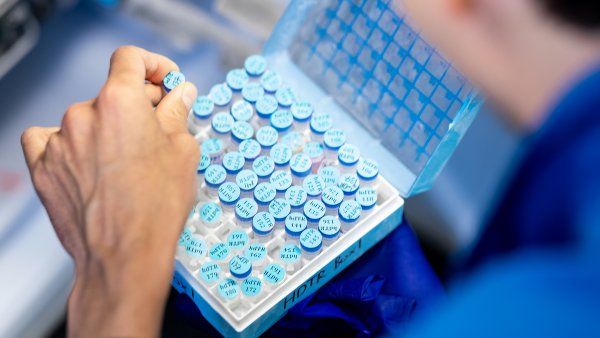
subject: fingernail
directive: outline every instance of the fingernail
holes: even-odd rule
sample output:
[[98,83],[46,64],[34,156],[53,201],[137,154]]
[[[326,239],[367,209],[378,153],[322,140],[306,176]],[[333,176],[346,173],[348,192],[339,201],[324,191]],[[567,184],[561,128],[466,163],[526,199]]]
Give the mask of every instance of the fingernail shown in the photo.
[[184,85],[182,99],[184,103],[188,110],[190,110],[193,104],[193,103],[197,96],[197,90],[195,86],[193,84],[186,82]]

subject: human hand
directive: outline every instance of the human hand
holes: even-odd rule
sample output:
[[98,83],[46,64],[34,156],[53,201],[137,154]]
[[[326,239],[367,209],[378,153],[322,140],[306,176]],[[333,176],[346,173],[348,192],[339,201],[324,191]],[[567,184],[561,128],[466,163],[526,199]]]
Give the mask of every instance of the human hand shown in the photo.
[[178,70],[177,65],[167,58],[136,47],[127,46],[117,49],[112,56],[107,81],[95,99],[72,105],[67,109],[60,127],[52,128],[29,127],[22,135],[22,144],[34,186],[47,211],[59,239],[74,260],[76,277],[68,306],[68,330],[70,336],[157,336],[160,328],[163,309],[169,289],[177,240],[194,200],[196,181],[195,169],[199,158],[199,146],[186,129],[186,116],[197,94],[196,88],[190,83],[181,84],[165,96],[161,86],[163,78],[169,71]]

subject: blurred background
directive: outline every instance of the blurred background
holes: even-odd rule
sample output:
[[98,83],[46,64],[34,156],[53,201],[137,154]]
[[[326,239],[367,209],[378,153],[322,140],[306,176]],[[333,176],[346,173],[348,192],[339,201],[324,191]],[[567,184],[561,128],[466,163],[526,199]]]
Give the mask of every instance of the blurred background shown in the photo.
[[[212,84],[223,81],[226,69],[239,66],[248,54],[258,52],[287,4],[288,0],[80,0],[0,0],[0,337],[43,337],[59,333],[64,319],[66,301],[72,280],[72,268],[69,258],[58,243],[47,218],[31,187],[19,143],[20,134],[27,127],[33,125],[59,125],[61,116],[69,104],[94,97],[105,79],[110,55],[116,47],[126,44],[133,44],[168,56],[177,62],[188,78],[197,85],[201,93],[206,92]],[[500,123],[491,112],[493,107],[484,107],[432,190],[409,199],[406,208],[407,217],[417,232],[429,258],[442,278],[446,267],[460,260],[470,249],[480,232],[519,156],[519,136]]]

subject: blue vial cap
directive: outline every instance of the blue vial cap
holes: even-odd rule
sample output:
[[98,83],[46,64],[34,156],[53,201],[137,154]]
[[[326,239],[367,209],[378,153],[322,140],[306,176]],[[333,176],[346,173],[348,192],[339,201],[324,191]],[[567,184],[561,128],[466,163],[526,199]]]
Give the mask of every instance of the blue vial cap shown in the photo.
[[163,87],[167,93],[174,89],[176,87],[180,84],[185,82],[185,76],[181,72],[175,71],[171,71],[164,77],[163,82]]
[[232,137],[236,142],[240,143],[245,140],[251,139],[252,138],[254,134],[254,130],[251,125],[247,122],[243,121],[237,121],[233,124],[231,132],[232,133]]
[[248,122],[252,118],[253,112],[253,108],[251,104],[245,101],[244,101],[238,100],[240,101],[237,101],[232,105],[230,110],[231,114],[236,121],[241,121]]
[[340,206],[338,213],[339,219],[347,223],[351,223],[357,221],[361,215],[362,209],[360,205],[356,201],[352,200],[345,200]]
[[233,90],[236,91],[240,91],[248,81],[249,79],[248,75],[244,69],[233,69],[228,72],[226,76],[226,82],[229,87]]
[[252,265],[249,259],[243,256],[237,255],[230,260],[229,265],[230,271],[233,276],[237,278],[241,279],[245,278],[249,276],[252,270]]
[[298,208],[303,207],[306,202],[307,198],[307,194],[305,190],[301,187],[297,186],[292,186],[286,191],[285,196],[285,197],[293,208]]
[[276,100],[273,96],[269,95],[264,95],[257,100],[255,105],[256,107],[256,111],[259,117],[264,118],[270,118],[273,113],[277,110],[278,104]]
[[256,202],[261,205],[267,205],[276,198],[276,191],[274,187],[269,183],[265,182],[257,185],[254,191],[254,197]]
[[325,147],[331,150],[337,150],[346,143],[346,135],[344,131],[337,129],[331,129],[326,131],[323,137],[323,140]]
[[257,263],[262,262],[265,258],[267,254],[267,251],[266,246],[260,243],[254,243],[250,245],[249,245],[245,252],[245,256],[252,262],[256,262]]
[[218,284],[217,288],[219,294],[222,298],[226,300],[230,300],[235,299],[238,295],[238,285],[236,281],[230,278],[226,278]]
[[223,142],[220,139],[216,138],[211,138],[204,140],[201,146],[201,150],[203,154],[205,154],[211,158],[223,152],[224,148]]
[[278,192],[284,192],[288,190],[291,186],[293,182],[291,174],[289,172],[282,170],[278,170],[273,173],[270,178],[270,182],[276,190]]
[[344,192],[339,188],[335,186],[329,186],[324,189],[321,198],[322,202],[329,208],[333,209],[338,208],[344,199]]
[[242,97],[247,101],[251,103],[254,103],[261,97],[265,94],[264,88],[258,83],[247,83],[242,90]]
[[253,200],[249,198],[244,198],[239,200],[236,204],[235,211],[236,216],[239,220],[247,222],[252,220],[258,211],[258,207],[257,203]]
[[217,84],[210,89],[208,96],[213,101],[215,105],[220,106],[225,106],[229,104],[232,99],[233,94],[230,88],[225,84]]
[[186,244],[185,249],[186,253],[191,257],[198,258],[205,256],[207,251],[207,247],[206,243],[203,238],[199,235],[193,234]]
[[307,227],[308,222],[306,217],[302,213],[295,212],[288,215],[285,220],[285,230],[287,234],[294,237],[298,237]]
[[238,148],[240,153],[242,154],[247,161],[254,161],[260,154],[262,150],[261,146],[260,145],[256,140],[252,139],[248,139],[241,142]]
[[270,126],[263,126],[257,131],[256,135],[256,139],[263,149],[269,149],[277,143],[278,139],[278,133],[276,129]]
[[341,164],[347,166],[353,166],[359,161],[360,157],[360,153],[359,149],[355,146],[350,144],[345,144],[339,149],[338,154],[338,159]]
[[203,222],[211,224],[217,223],[220,219],[222,215],[222,209],[217,204],[213,202],[210,202],[203,205],[200,211],[200,217]]
[[221,270],[220,266],[216,263],[212,262],[208,262],[203,264],[200,268],[198,273],[202,280],[203,280],[207,283],[210,284],[214,283],[218,281],[220,277]]
[[243,249],[248,244],[249,240],[249,238],[245,231],[239,230],[233,230],[229,235],[227,239],[227,245],[228,245],[230,249],[235,250]]
[[206,169],[205,176],[205,181],[208,186],[215,188],[219,186],[224,183],[227,175],[225,169],[220,165],[212,164]]
[[275,167],[275,165],[273,161],[270,157],[266,156],[261,156],[255,160],[252,165],[253,170],[257,175],[260,178],[266,178],[270,176],[274,171]]
[[293,155],[290,161],[290,168],[293,175],[300,177],[304,177],[308,175],[311,171],[312,165],[312,161],[308,155],[302,153],[300,154]]
[[201,158],[197,168],[197,173],[200,174],[204,174],[206,170],[211,163],[210,157],[207,155],[203,153],[201,156]]
[[326,208],[323,202],[319,200],[309,200],[304,206],[303,211],[304,209],[304,214],[308,220],[308,221],[313,222],[318,222],[325,214]]
[[318,225],[318,229],[322,236],[329,239],[334,238],[339,235],[341,224],[339,220],[335,217],[329,215],[324,217],[320,220]]
[[292,105],[290,109],[294,119],[299,122],[304,122],[308,121],[311,117],[313,113],[313,108],[311,104],[307,102],[297,102],[293,104]]
[[322,178],[318,175],[311,174],[306,177],[303,182],[303,189],[307,192],[308,196],[315,197],[321,195],[322,192],[325,187],[325,184]]
[[255,277],[249,277],[242,282],[241,286],[241,290],[243,294],[247,297],[254,297],[261,293],[262,287],[262,282],[259,278]]
[[317,142],[307,142],[305,146],[303,152],[307,155],[312,159],[317,159],[323,156],[324,154],[324,149],[321,143]]
[[280,265],[276,263],[269,263],[265,268],[263,273],[263,277],[265,281],[273,285],[281,283],[285,278],[286,273],[284,268]]
[[220,242],[212,245],[209,251],[209,255],[212,260],[219,262],[225,261],[229,255],[230,253],[229,247],[224,243]]
[[179,246],[186,246],[187,242],[191,239],[192,233],[189,229],[187,229],[187,228],[183,230],[180,236],[178,243]]
[[322,178],[326,186],[337,186],[338,180],[339,180],[340,172],[338,168],[333,166],[327,166],[319,169],[319,174]]
[[244,65],[246,72],[251,76],[259,76],[264,73],[267,67],[267,61],[263,56],[259,55],[252,55],[245,59]]
[[354,174],[343,174],[339,179],[338,183],[338,187],[343,191],[345,195],[351,195],[355,193],[359,189],[360,185],[360,183],[358,177]]
[[283,107],[288,107],[292,105],[296,100],[296,96],[293,90],[289,87],[281,87],[276,91],[275,96],[279,104]]
[[325,132],[333,127],[333,119],[329,113],[320,112],[322,113],[317,113],[313,115],[310,121],[310,128],[313,133],[318,134],[324,134]]
[[361,206],[363,210],[368,210],[372,208],[376,205],[378,196],[377,197],[377,193],[374,189],[370,188],[360,188],[357,192],[355,198],[356,202]]
[[280,251],[279,256],[280,260],[285,263],[290,264],[296,263],[296,262],[300,261],[301,257],[301,250],[295,244],[289,243],[283,246]]
[[300,237],[300,244],[303,250],[310,252],[316,252],[320,250],[322,246],[322,236],[320,232],[314,229],[310,228],[303,231]]
[[358,163],[357,173],[358,177],[366,181],[374,180],[378,176],[379,172],[379,166],[377,162],[373,160],[369,159],[363,159]]
[[266,212],[258,212],[254,217],[252,223],[252,229],[256,234],[264,236],[269,234],[272,232],[275,225],[275,219],[270,213]]
[[226,182],[219,187],[218,192],[218,196],[221,203],[225,205],[235,205],[240,198],[240,189],[238,185],[232,182]]
[[230,132],[234,121],[233,117],[229,113],[221,112],[214,115],[211,122],[212,130],[219,134],[226,134]]
[[194,102],[192,107],[192,111],[195,117],[199,119],[206,119],[211,116],[214,109],[214,103],[209,97],[205,96],[198,96]]
[[282,143],[278,143],[271,148],[270,152],[270,156],[273,160],[276,166],[280,166],[280,167],[288,165],[290,161],[293,154],[291,147],[289,145]]
[[291,206],[287,200],[282,198],[279,198],[272,201],[269,205],[268,212],[273,216],[276,221],[281,222],[285,221],[286,217],[290,214],[291,210]]
[[245,159],[243,155],[239,152],[230,152],[225,154],[223,158],[223,166],[228,174],[235,175],[240,172],[243,168],[245,163]]
[[246,191],[250,191],[254,189],[258,183],[258,176],[252,171],[247,169],[243,169],[236,177],[236,183],[241,190]]
[[289,110],[278,110],[271,115],[270,122],[271,126],[277,130],[277,131],[282,132],[289,130],[293,124],[294,120],[292,115]]
[[269,70],[266,70],[261,77],[260,82],[263,87],[267,92],[271,92],[271,93],[276,91],[281,87],[283,83],[282,79],[279,74],[273,71]]

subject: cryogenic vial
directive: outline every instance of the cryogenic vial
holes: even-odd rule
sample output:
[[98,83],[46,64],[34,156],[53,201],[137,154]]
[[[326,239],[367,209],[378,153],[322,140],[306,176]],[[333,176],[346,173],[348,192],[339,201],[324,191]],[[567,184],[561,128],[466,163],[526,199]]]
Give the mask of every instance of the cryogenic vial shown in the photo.
[[359,149],[355,146],[350,144],[345,144],[339,149],[338,154],[338,160],[340,164],[342,172],[352,172],[358,162],[360,158],[360,153]]
[[209,250],[209,258],[217,264],[224,268],[228,263],[230,255],[230,250],[227,244],[220,242],[212,245]]
[[278,110],[271,115],[270,122],[271,126],[277,130],[282,135],[289,131],[294,121],[293,116],[289,110]]
[[345,200],[340,206],[338,211],[338,215],[341,222],[341,227],[343,232],[349,231],[356,223],[360,217],[362,212],[362,208],[356,201],[352,200]]
[[263,56],[259,55],[252,55],[247,57],[244,63],[245,70],[249,75],[254,77],[262,75],[265,71],[267,67],[267,61]]
[[360,187],[360,183],[358,177],[354,174],[345,174],[341,176],[340,177],[338,181],[338,186],[344,193],[345,197],[350,197],[354,195],[359,188]]
[[242,282],[241,287],[240,287],[243,295],[248,298],[252,299],[257,297],[260,293],[262,289],[262,282],[259,278],[255,277],[249,277]]
[[256,141],[260,144],[263,151],[263,155],[267,154],[273,146],[277,143],[279,135],[276,129],[270,126],[264,126],[257,130],[256,135]]
[[266,242],[273,238],[273,231],[275,224],[275,219],[270,213],[266,212],[258,212],[254,217],[252,223],[252,229],[254,233],[254,237],[257,241],[262,242]]
[[258,184],[254,191],[254,198],[258,205],[260,211],[265,211],[268,209],[268,205],[275,199],[276,195],[276,191],[272,184],[267,182],[263,182]]
[[309,142],[305,144],[303,152],[308,155],[312,162],[312,172],[317,172],[322,165],[325,158],[325,154],[324,149],[322,144],[317,142]]
[[319,169],[319,175],[323,180],[326,186],[337,186],[340,175],[340,172],[338,168],[334,166],[326,166]]
[[273,160],[267,156],[261,156],[255,160],[252,165],[252,168],[258,177],[260,182],[268,181],[275,169],[275,165]]
[[252,199],[248,198],[242,198],[236,203],[235,210],[235,215],[239,222],[240,226],[249,226],[252,221],[253,217],[255,216],[258,211],[258,206],[256,202]]
[[236,177],[236,183],[240,189],[241,197],[244,198],[249,198],[253,196],[253,189],[257,186],[258,182],[258,176],[252,171],[247,169],[243,169]]
[[189,264],[190,268],[195,269],[199,265],[199,261],[206,255],[207,251],[207,246],[204,240],[201,235],[196,234],[192,234],[191,238],[187,242],[185,247],[185,251],[189,259]]
[[302,209],[307,201],[307,193],[302,187],[298,186],[292,186],[287,190],[285,194],[285,198],[290,204],[293,209]]
[[250,169],[252,165],[255,160],[261,153],[261,149],[260,145],[256,140],[252,139],[248,139],[241,142],[238,148],[240,153],[244,156],[245,160],[245,168]]
[[221,163],[222,157],[224,153],[225,149],[224,143],[221,139],[215,138],[210,138],[203,141],[201,146],[201,150],[202,154],[205,154],[210,157],[211,163],[216,164]]
[[296,131],[292,131],[283,136],[280,142],[287,145],[292,149],[292,153],[295,154],[302,152],[304,147],[304,140],[302,134],[299,133],[301,132]]
[[303,183],[304,178],[310,174],[312,167],[312,162],[309,156],[303,153],[293,155],[290,161],[290,168],[293,176],[294,184],[299,185]]
[[324,188],[325,188],[325,184],[322,178],[319,175],[311,174],[304,179],[303,184],[303,188],[306,192],[309,199],[314,199],[319,198],[322,193]]
[[221,273],[221,267],[217,263],[213,262],[206,262],[200,266],[198,273],[201,281],[210,286],[217,282],[219,280]]
[[256,101],[255,105],[257,114],[260,118],[265,119],[268,121],[273,113],[277,110],[278,106],[277,100],[271,95],[263,95]]
[[275,94],[275,98],[277,99],[279,105],[283,107],[290,107],[296,100],[296,96],[293,90],[289,87],[285,86],[285,87],[278,88]]
[[249,79],[248,75],[244,69],[233,69],[228,72],[226,76],[226,82],[229,87],[234,91],[241,91],[244,85],[248,83]]
[[282,80],[280,76],[275,72],[267,69],[261,77],[260,82],[266,92],[272,93],[277,91],[282,85]]
[[377,162],[373,160],[369,159],[361,159],[358,164],[357,170],[356,172],[361,182],[361,185],[366,186],[371,186],[377,178],[379,173],[379,166]]
[[355,197],[356,202],[360,205],[362,209],[365,213],[370,211],[376,205],[378,196],[376,191],[370,187],[363,187],[358,190]]
[[233,117],[229,113],[225,112],[219,112],[213,116],[211,123],[211,137],[217,138],[222,140],[225,145],[229,140],[229,134],[233,125],[234,121]]
[[331,129],[326,131],[323,137],[323,141],[326,151],[326,159],[335,159],[339,150],[346,142],[346,135],[344,131],[337,129]]
[[301,248],[302,248],[305,258],[309,260],[315,256],[319,253],[322,247],[322,237],[321,233],[317,230],[313,228],[308,228],[302,232],[299,239]]
[[337,211],[344,199],[344,192],[339,188],[335,186],[327,186],[323,191],[321,197],[322,202],[324,203],[327,209],[327,215],[337,215]]
[[182,246],[185,247],[187,243],[191,238],[192,234],[192,231],[186,227],[182,232],[179,239],[178,244],[178,246]]
[[245,256],[252,262],[253,267],[258,268],[262,267],[266,261],[267,250],[264,244],[260,243],[253,243],[248,246],[245,252]]
[[231,175],[231,177],[238,174],[244,167],[245,163],[245,158],[240,152],[234,151],[228,153],[223,156],[222,164],[226,171],[228,175]]
[[197,97],[192,106],[193,123],[195,127],[195,133],[201,132],[209,127],[207,121],[211,116],[214,110],[214,103],[211,99],[206,96]]
[[239,255],[234,255],[231,259],[229,263],[229,269],[231,274],[234,278],[241,279],[245,279],[251,274],[252,270],[252,265],[250,261],[247,257]]
[[290,111],[293,117],[296,122],[295,129],[301,133],[305,133],[308,129],[308,125],[313,113],[313,108],[311,104],[307,102],[297,102],[292,104]]
[[270,182],[276,190],[278,196],[283,196],[287,190],[291,187],[292,183],[292,177],[290,173],[284,170],[277,170],[272,174],[270,178]]
[[204,182],[204,176],[206,169],[210,166],[211,162],[209,156],[203,153],[201,156],[197,169],[198,178],[197,183],[197,194],[199,194]]
[[236,121],[240,121],[249,122],[253,115],[253,108],[251,104],[247,102],[242,100],[237,100],[231,107],[230,112],[232,116]]
[[292,273],[298,270],[302,267],[302,254],[300,248],[296,245],[292,243],[287,243],[282,246],[279,253],[279,258],[282,264],[285,268],[287,272]]
[[291,207],[288,201],[282,198],[279,198],[272,201],[269,205],[268,211],[273,217],[275,219],[276,225],[284,225],[285,219],[289,215],[291,211]]
[[212,164],[206,169],[205,173],[206,193],[208,197],[212,198],[216,198],[218,195],[218,190],[219,186],[225,182],[227,175],[225,169],[220,165]]
[[232,138],[238,145],[244,141],[252,138],[254,134],[254,130],[252,126],[248,122],[242,121],[236,121],[233,125],[231,130],[231,134]]
[[174,89],[176,87],[180,84],[185,82],[185,77],[183,73],[176,71],[170,71],[163,79],[163,87],[167,93]]
[[220,206],[213,202],[209,202],[204,204],[201,208],[199,213],[200,219],[201,224],[207,227],[212,228],[217,226],[221,223],[222,211]]
[[226,278],[219,283],[217,287],[218,293],[220,297],[223,301],[229,302],[233,301],[239,297],[238,284],[235,280],[230,278]]
[[227,244],[229,248],[232,253],[242,253],[248,244],[249,240],[248,236],[245,231],[239,230],[232,230],[227,239]]
[[317,227],[320,219],[324,216],[326,212],[326,208],[323,202],[319,200],[309,200],[305,205],[303,209],[305,217],[306,217],[309,223],[309,226]]
[[223,206],[224,210],[231,211],[234,209],[236,204],[239,200],[241,195],[241,191],[239,187],[236,183],[230,182],[226,182],[220,186],[218,190],[218,194],[219,200]]
[[278,143],[272,147],[269,154],[272,159],[277,167],[284,167],[288,165],[291,159],[292,155],[292,150],[290,146],[286,144],[282,143]]
[[251,82],[246,84],[242,90],[242,96],[244,100],[251,103],[255,103],[259,98],[263,96],[265,92],[263,87],[258,83]]
[[285,225],[286,241],[297,242],[302,232],[307,228],[308,224],[306,217],[302,214],[298,212],[293,212],[288,215],[285,220]]
[[319,221],[318,229],[321,234],[323,238],[323,244],[327,246],[331,245],[338,237],[340,233],[341,225],[340,221],[334,216],[328,215],[324,217]]
[[325,112],[320,112],[313,114],[309,124],[310,125],[310,129],[313,139],[321,143],[323,140],[324,133],[329,130],[333,127],[333,120],[330,114]]
[[232,101],[233,94],[230,88],[225,84],[217,84],[210,89],[208,96],[214,103],[216,105],[221,107],[226,106]]
[[272,289],[273,288],[280,284],[284,281],[286,275],[285,270],[282,266],[276,263],[269,263],[265,268],[263,272],[263,278],[267,286]]

